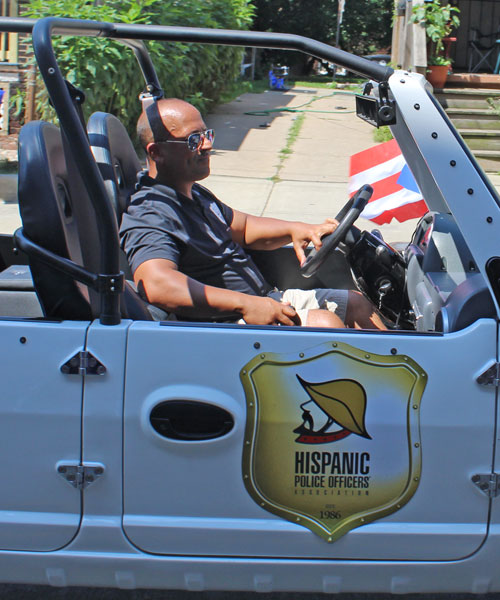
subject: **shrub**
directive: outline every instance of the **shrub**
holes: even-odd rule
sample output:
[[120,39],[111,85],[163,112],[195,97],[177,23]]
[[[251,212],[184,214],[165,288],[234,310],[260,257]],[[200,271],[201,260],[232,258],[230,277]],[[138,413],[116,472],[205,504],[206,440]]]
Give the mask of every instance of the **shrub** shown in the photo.
[[[133,131],[141,108],[138,96],[143,90],[143,80],[133,52],[115,40],[80,37],[55,37],[53,42],[56,55],[64,77],[87,95],[84,110],[86,116],[97,110],[109,112],[120,118],[129,131]],[[104,5],[80,0],[28,0],[23,16],[34,17],[55,16],[135,24],[152,24],[240,29],[249,27],[253,12],[249,0],[108,0]],[[242,49],[210,45],[152,42],[147,44],[166,96],[177,96],[192,102],[203,112],[219,99],[224,90],[238,75]],[[39,118],[52,121],[56,115],[50,106],[42,79],[38,77],[36,108]],[[22,109],[22,93],[13,99],[20,113]]]

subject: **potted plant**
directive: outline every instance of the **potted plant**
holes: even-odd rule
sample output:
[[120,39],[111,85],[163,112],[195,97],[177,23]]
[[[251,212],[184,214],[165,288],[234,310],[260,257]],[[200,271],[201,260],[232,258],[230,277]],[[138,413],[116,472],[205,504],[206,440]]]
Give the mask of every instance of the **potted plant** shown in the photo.
[[451,31],[459,26],[460,22],[458,15],[459,9],[449,4],[442,5],[440,0],[428,0],[421,4],[414,6],[412,10],[411,22],[419,24],[425,28],[427,40],[427,53],[428,79],[435,88],[443,88],[445,84],[451,60],[446,54],[443,40],[450,36]]

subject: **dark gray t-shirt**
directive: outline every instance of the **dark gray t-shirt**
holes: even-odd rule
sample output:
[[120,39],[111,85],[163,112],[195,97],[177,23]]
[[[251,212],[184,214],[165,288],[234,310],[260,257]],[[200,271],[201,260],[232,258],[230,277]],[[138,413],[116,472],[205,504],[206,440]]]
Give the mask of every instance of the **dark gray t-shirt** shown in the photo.
[[252,260],[240,246],[232,240],[230,228],[233,218],[233,210],[218,200],[211,192],[198,184],[193,185],[192,200],[142,173],[139,177],[138,188],[123,216],[120,231],[121,243],[133,272],[145,261],[157,258],[173,261],[182,273],[205,284],[255,295],[266,295],[271,288]]

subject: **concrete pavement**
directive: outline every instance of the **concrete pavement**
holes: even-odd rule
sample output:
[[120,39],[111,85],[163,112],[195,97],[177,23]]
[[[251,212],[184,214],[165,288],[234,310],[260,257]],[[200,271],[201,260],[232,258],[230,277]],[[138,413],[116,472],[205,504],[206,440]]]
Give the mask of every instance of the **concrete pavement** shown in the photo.
[[[235,208],[258,215],[311,222],[320,222],[337,214],[348,198],[348,172],[350,155],[375,145],[373,137],[374,128],[356,118],[354,93],[341,90],[295,88],[286,92],[271,91],[261,94],[246,94],[230,104],[218,107],[217,111],[206,119],[208,125],[216,130],[215,148],[210,176],[204,183],[225,202]],[[400,224],[396,222],[379,228],[388,241],[408,241],[415,227],[416,220]],[[287,144],[288,133],[294,121],[300,114],[304,115],[301,128],[287,155],[279,154]],[[360,219],[359,226],[364,229],[374,229],[374,223]],[[274,112],[278,107],[293,108],[303,112]],[[245,114],[261,110],[261,116]]]

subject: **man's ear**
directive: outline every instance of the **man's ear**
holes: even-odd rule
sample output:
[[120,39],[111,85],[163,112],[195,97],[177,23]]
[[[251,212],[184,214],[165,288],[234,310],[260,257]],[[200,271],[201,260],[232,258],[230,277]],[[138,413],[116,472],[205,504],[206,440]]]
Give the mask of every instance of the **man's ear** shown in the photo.
[[155,143],[156,142],[151,142],[146,146],[146,150],[148,157],[156,163],[160,156],[160,149],[159,144]]

